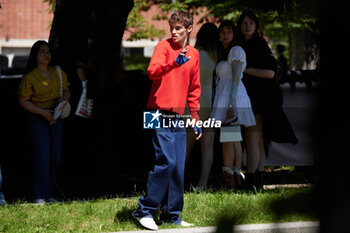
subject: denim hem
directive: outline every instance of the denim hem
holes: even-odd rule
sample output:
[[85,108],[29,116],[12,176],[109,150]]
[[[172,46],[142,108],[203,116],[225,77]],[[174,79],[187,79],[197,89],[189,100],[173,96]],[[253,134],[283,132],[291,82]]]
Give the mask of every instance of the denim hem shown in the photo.
[[179,225],[182,221],[182,219],[181,218],[177,216],[178,217],[173,217],[169,219],[161,219],[161,221],[165,223],[169,223],[175,225]]
[[142,214],[140,210],[139,212],[139,209],[136,210],[132,212],[132,217],[137,218],[141,218],[146,217],[153,218],[153,215],[151,213],[147,214]]

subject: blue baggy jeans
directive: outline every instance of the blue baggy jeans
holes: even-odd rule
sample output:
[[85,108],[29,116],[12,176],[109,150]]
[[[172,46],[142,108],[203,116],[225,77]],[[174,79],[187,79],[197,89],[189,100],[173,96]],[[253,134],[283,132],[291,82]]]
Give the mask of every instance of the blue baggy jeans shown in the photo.
[[[149,172],[147,184],[147,190],[146,195],[141,197],[138,202],[139,208],[132,213],[133,217],[140,218],[150,216],[160,207],[161,211],[160,219],[165,222],[178,224],[182,221],[179,215],[183,208],[184,198],[184,173],[186,153],[186,131],[184,127],[172,127],[170,128],[165,128],[155,129],[151,132],[154,149],[155,159],[153,170]],[[173,121],[181,120],[177,118]]]
[[50,125],[49,121],[38,115],[30,114],[28,117],[27,125],[30,142],[32,149],[33,167],[34,199],[44,199],[53,198],[54,190],[56,182],[56,171],[60,161],[62,141],[62,123],[60,118],[57,119],[55,124]]

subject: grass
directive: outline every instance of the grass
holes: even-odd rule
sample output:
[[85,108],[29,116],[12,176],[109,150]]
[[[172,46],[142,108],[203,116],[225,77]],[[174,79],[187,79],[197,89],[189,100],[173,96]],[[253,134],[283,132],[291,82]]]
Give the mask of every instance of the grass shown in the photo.
[[270,171],[291,171],[289,172],[295,171],[295,167],[293,166],[269,166],[265,168],[267,169],[265,170]]
[[[312,188],[308,187],[307,188],[291,189],[280,189],[265,191],[255,194],[251,194],[242,192],[222,191],[217,191],[187,192],[185,195],[185,204],[181,216],[184,220],[195,224],[195,226],[214,226],[219,224],[222,219],[228,219],[236,224],[303,221],[317,220],[317,216],[313,208],[310,208]],[[131,216],[132,211],[137,208],[138,197],[124,198],[101,198],[96,200],[63,202],[49,205],[36,205],[28,203],[18,202],[0,208],[0,232],[103,232],[137,230],[142,230],[133,220]],[[173,228],[173,226],[168,224],[161,224],[160,229]]]
[[124,57],[125,62],[127,71],[128,70],[140,70],[147,71],[148,66],[150,61],[150,58],[145,57],[141,55],[131,55],[133,56],[128,56]]

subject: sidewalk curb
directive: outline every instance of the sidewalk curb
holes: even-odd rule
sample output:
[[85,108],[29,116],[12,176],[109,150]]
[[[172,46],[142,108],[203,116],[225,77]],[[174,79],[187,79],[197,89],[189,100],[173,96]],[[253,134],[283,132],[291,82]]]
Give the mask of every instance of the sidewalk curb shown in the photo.
[[[248,224],[238,225],[234,226],[232,232],[237,233],[319,233],[319,221],[306,221],[304,222],[297,222],[279,223],[257,224]],[[117,233],[156,233],[154,232],[163,233],[215,233],[218,228],[213,226],[211,227],[202,227],[186,228],[164,229],[156,231],[147,230],[137,231],[120,231]]]

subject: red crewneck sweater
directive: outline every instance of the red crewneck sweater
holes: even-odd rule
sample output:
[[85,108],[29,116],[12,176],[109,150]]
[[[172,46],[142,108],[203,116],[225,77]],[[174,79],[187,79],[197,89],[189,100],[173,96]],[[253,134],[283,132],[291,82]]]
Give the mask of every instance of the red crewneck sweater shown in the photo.
[[197,50],[190,45],[185,57],[191,57],[188,62],[179,67],[175,61],[176,57],[178,56],[182,49],[179,45],[173,42],[171,38],[167,40],[164,40],[158,43],[151,59],[147,72],[150,79],[153,80],[152,86],[147,106],[149,108],[170,111],[182,115],[184,114],[187,101],[192,117],[197,120],[199,119],[199,104],[200,92],[199,59],[199,54]]

